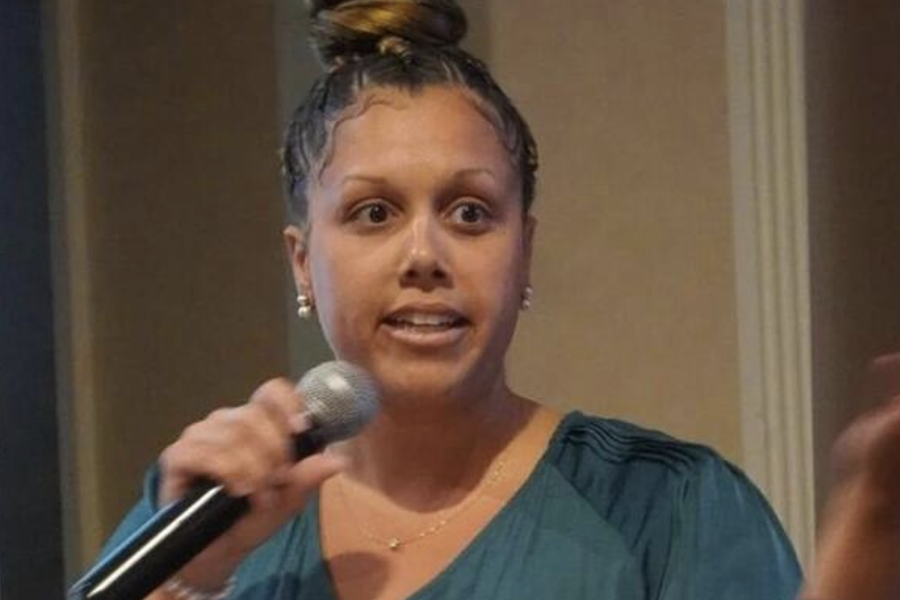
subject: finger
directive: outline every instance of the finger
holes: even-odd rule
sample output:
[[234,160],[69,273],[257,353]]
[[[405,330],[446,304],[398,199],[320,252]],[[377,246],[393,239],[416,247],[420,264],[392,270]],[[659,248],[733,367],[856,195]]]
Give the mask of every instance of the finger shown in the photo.
[[183,492],[191,480],[204,476],[223,484],[230,494],[243,496],[269,484],[274,472],[288,460],[289,444],[280,427],[271,422],[268,412],[263,407],[244,407],[215,411],[206,419],[187,428],[180,439],[166,450],[160,458],[172,477],[170,484],[165,487],[166,496],[173,496]]
[[[284,422],[290,434],[295,435],[309,429],[310,425],[305,413],[305,409],[302,396],[291,381],[283,378],[268,381],[258,388],[251,399],[251,404],[258,404],[272,410],[280,412],[284,417],[285,421],[279,420],[279,425]],[[289,455],[293,458],[293,444],[289,445]]]
[[294,415],[291,419],[291,428],[294,435],[301,433],[310,429],[312,425],[308,414],[304,412]]
[[185,428],[178,440],[176,440],[176,444],[189,446],[193,444],[220,445],[227,445],[229,436],[235,420],[235,414],[240,408],[224,408],[215,410],[204,419],[194,423]]
[[834,447],[834,463],[840,478],[845,479],[850,476],[866,473],[876,476],[881,481],[896,481],[900,454],[900,398],[896,398],[890,402],[866,413],[857,419],[840,437]]
[[328,479],[336,475],[345,469],[347,465],[347,461],[343,456],[327,453],[312,455],[298,463],[287,473],[283,486],[279,488],[278,506],[283,510],[293,512],[300,510],[309,497],[313,493]]
[[305,404],[302,395],[291,381],[283,378],[271,380],[260,386],[251,398],[251,403],[261,403],[274,405],[286,415],[290,429],[293,434],[300,433],[310,428],[310,423],[305,410]]
[[238,453],[223,450],[220,444],[211,444],[194,441],[189,443],[176,443],[166,449],[160,457],[160,461],[163,477],[160,493],[160,501],[169,502],[181,497],[198,479],[209,479],[223,484],[230,493],[241,495],[252,489],[246,478]]
[[278,408],[266,403],[260,403],[247,406],[247,414],[246,427],[248,428],[247,435],[253,437],[254,450],[264,453],[267,464],[261,465],[271,475],[273,471],[293,460],[292,435],[290,422],[285,417]]
[[866,388],[870,397],[875,401],[882,402],[900,396],[900,353],[878,356],[869,365],[866,375]]
[[303,401],[301,395],[296,391],[294,383],[285,378],[276,378],[268,381],[261,385],[254,393],[251,397],[250,403],[264,403],[278,408],[287,420],[293,415],[303,412]]
[[241,479],[248,485],[240,488],[243,493],[251,492],[274,483],[283,469],[293,462],[293,443],[290,431],[291,426],[281,409],[272,402],[263,398],[232,411],[228,411],[222,416],[215,432],[206,434],[206,439],[217,440],[237,456],[237,467],[242,468]]
[[281,436],[287,436],[292,432],[291,425],[291,419],[295,413],[291,412],[286,404],[294,402],[290,400],[286,401],[273,398],[268,396],[264,396],[252,402],[247,405],[248,410],[258,413],[265,418],[268,423],[275,428]]
[[252,508],[259,511],[268,511],[276,507],[278,503],[278,491],[272,487],[264,487],[249,496],[250,503]]
[[246,495],[265,485],[272,472],[286,459],[286,442],[277,425],[273,424],[263,408],[243,406],[238,408],[216,411],[206,420],[190,427],[186,430],[180,445],[185,453],[190,453],[189,459],[193,469],[199,464],[203,469],[203,461],[210,460],[216,472],[209,474],[232,494]]

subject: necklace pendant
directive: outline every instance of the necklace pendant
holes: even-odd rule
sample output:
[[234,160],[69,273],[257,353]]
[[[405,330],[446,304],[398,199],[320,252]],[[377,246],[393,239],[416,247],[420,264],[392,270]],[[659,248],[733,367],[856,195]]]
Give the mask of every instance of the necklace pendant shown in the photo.
[[401,540],[396,537],[391,537],[387,542],[388,548],[392,551],[398,551],[401,546]]

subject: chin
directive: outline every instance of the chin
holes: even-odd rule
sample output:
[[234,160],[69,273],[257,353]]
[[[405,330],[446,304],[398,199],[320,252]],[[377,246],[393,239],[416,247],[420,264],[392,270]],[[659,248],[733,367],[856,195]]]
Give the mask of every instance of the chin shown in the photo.
[[485,390],[479,390],[477,385],[473,385],[475,378],[475,374],[457,361],[422,361],[393,361],[384,363],[372,371],[382,388],[383,400],[386,406],[395,405],[402,406],[407,409],[411,408],[442,407],[448,403],[469,400],[484,395]]

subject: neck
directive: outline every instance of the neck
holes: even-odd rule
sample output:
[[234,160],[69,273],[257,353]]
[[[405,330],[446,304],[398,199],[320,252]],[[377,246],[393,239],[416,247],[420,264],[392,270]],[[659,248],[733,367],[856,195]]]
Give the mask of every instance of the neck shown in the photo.
[[416,410],[407,403],[384,402],[382,412],[364,433],[345,446],[352,463],[346,475],[389,497],[392,501],[410,508],[427,509],[452,497],[470,492],[494,466],[511,441],[527,422],[534,409],[533,404],[513,394],[504,384],[486,398],[447,402],[419,402]]

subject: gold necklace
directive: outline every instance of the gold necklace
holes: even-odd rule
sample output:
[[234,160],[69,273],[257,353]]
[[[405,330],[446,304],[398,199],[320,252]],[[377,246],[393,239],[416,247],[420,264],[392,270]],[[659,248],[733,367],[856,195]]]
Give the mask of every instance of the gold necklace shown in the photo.
[[488,476],[479,483],[478,493],[472,494],[448,513],[426,528],[413,535],[407,537],[395,536],[387,537],[379,536],[359,520],[347,497],[343,482],[343,477],[337,477],[338,488],[344,504],[360,534],[368,541],[393,551],[398,551],[403,547],[420,541],[437,533],[481,499],[499,480],[507,464],[505,457],[500,457]]

